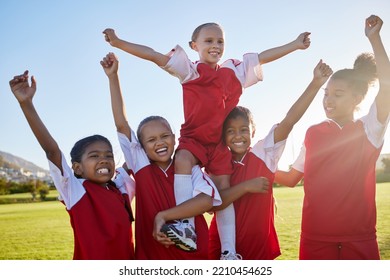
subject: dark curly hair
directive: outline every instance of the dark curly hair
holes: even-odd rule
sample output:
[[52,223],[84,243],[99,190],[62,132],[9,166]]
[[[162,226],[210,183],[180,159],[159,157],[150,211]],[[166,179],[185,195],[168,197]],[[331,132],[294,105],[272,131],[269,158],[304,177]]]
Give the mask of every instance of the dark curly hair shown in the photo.
[[253,116],[251,112],[248,108],[241,106],[236,106],[229,114],[225,119],[223,126],[223,135],[225,135],[225,134],[227,123],[229,120],[234,119],[240,117],[244,118],[248,122],[251,127],[253,133],[255,132],[256,128],[254,121]]
[[70,153],[72,163],[77,162],[81,162],[82,155],[83,155],[87,147],[92,144],[98,142],[103,142],[109,145],[109,146],[112,151],[112,146],[110,142],[106,137],[99,135],[92,135],[79,140],[75,143]]
[[364,97],[366,94],[370,85],[376,80],[377,76],[376,63],[374,55],[371,53],[361,53],[356,59],[354,63],[353,69],[343,69],[336,72],[332,75],[331,79],[340,79],[346,81],[353,91],[354,95],[361,95]]

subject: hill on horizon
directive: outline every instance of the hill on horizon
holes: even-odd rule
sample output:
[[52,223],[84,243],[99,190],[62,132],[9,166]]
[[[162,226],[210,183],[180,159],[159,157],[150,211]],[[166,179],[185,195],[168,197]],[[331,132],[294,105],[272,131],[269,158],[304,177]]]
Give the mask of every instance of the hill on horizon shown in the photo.
[[20,157],[16,156],[6,152],[0,151],[0,157],[2,157],[4,161],[8,162],[19,167],[24,169],[35,173],[38,172],[47,172],[49,171],[45,169],[41,167],[40,167],[33,163]]

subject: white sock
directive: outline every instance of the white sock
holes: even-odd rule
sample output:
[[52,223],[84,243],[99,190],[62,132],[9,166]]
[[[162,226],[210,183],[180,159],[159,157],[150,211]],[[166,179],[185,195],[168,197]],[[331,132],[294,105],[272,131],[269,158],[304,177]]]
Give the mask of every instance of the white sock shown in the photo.
[[222,210],[216,212],[216,220],[220,239],[221,245],[221,252],[228,251],[234,254],[236,253],[235,244],[236,239],[235,222],[235,213],[233,204],[230,204],[229,206]]
[[[193,188],[192,184],[191,175],[183,174],[175,174],[174,177],[174,191],[176,203],[176,205],[178,205],[192,198],[193,196]],[[190,217],[185,219],[195,228],[195,224],[194,217]]]

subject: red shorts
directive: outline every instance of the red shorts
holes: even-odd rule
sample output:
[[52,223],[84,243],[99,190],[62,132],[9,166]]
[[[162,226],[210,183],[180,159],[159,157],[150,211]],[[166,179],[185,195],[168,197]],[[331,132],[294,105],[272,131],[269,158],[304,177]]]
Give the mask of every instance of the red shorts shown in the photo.
[[341,242],[333,242],[319,241],[307,239],[301,237],[300,244],[299,260],[379,260],[380,258],[378,244],[376,239],[365,240],[361,241]]
[[233,171],[232,158],[231,152],[225,144],[221,142],[216,145],[203,145],[197,141],[191,138],[185,138],[181,137],[179,140],[179,144],[176,150],[184,149],[190,152],[199,160],[202,167],[205,167],[205,171],[213,175],[231,175]]

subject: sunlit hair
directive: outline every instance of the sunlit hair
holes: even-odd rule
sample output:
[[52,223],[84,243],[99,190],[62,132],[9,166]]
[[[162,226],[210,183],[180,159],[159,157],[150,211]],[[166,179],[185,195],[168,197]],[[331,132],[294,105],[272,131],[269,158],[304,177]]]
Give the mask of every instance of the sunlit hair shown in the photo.
[[241,117],[246,120],[249,124],[252,130],[252,133],[254,133],[256,129],[256,127],[254,121],[253,116],[251,112],[248,108],[241,106],[236,106],[229,114],[225,119],[223,126],[223,131],[224,135],[227,128],[227,124],[229,120],[239,118],[237,117]]
[[377,76],[375,57],[372,53],[362,53],[355,60],[353,69],[343,69],[336,72],[332,75],[331,79],[336,80],[343,80],[348,84],[352,91],[354,95],[361,95],[364,97],[366,94],[370,85],[376,80]]
[[149,116],[141,121],[137,129],[137,137],[142,147],[142,134],[141,132],[144,125],[152,121],[159,121],[162,123],[173,133],[170,125],[168,121],[164,118],[160,116]]
[[189,45],[191,49],[192,47],[192,42],[195,42],[197,39],[201,30],[206,27],[213,26],[219,27],[222,31],[223,30],[222,26],[217,23],[211,22],[207,23],[205,23],[198,26],[193,32],[191,39],[191,41],[189,41]]

